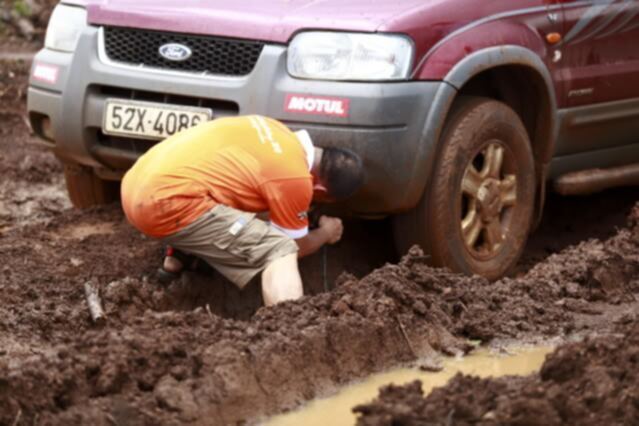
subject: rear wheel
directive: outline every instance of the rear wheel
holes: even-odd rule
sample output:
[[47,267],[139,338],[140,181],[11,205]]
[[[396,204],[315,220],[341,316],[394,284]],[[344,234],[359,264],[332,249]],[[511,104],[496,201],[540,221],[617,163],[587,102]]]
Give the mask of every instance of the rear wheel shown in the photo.
[[406,250],[413,242],[421,245],[430,256],[433,264],[468,274],[478,274],[490,279],[499,278],[515,265],[523,250],[530,229],[534,204],[535,186],[534,163],[528,135],[518,115],[509,107],[501,102],[484,98],[462,98],[456,104],[444,130],[441,149],[431,181],[418,206],[411,212],[396,218],[396,240],[400,250]]
[[117,182],[100,179],[91,168],[74,163],[63,163],[64,175],[69,198],[74,207],[79,208],[87,208],[93,206],[107,204],[115,201],[119,199],[119,183]]

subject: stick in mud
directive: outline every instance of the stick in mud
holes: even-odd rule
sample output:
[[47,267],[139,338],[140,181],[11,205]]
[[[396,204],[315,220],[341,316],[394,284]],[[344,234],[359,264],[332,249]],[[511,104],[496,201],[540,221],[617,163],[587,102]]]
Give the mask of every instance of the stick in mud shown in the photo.
[[396,316],[396,320],[398,323],[403,337],[410,351],[415,358],[418,358],[417,354],[413,347],[403,324],[398,316]]
[[101,304],[101,300],[99,296],[97,288],[93,284],[92,282],[86,282],[84,285],[85,295],[92,321],[96,324],[101,325],[106,322],[106,317]]
[[17,426],[21,418],[22,412],[22,411],[23,410],[19,409],[15,419],[12,426]]
[[206,310],[208,315],[210,319],[213,319],[213,315],[211,311],[210,306],[209,304],[206,304]]

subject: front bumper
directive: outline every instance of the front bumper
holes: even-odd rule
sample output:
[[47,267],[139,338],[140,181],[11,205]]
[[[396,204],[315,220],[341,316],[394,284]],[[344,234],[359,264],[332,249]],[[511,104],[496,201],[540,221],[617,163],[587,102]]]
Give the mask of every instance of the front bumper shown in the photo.
[[[416,205],[426,183],[428,165],[434,152],[433,125],[441,125],[428,120],[432,105],[445,93],[453,92],[454,88],[442,82],[355,83],[301,80],[290,77],[286,70],[286,46],[266,45],[253,71],[245,77],[217,77],[144,69],[110,62],[101,49],[102,30],[90,26],[83,34],[73,55],[42,49],[35,58],[34,63],[58,67],[57,80],[53,83],[31,78],[28,96],[28,108],[34,130],[42,134],[42,120],[49,118],[51,146],[59,157],[93,167],[103,176],[120,176],[153,142],[105,136],[101,131],[104,105],[106,98],[125,98],[185,105],[205,105],[212,108],[216,117],[249,114],[260,114],[281,120],[293,129],[306,128],[319,146],[339,146],[351,148],[362,156],[367,170],[367,183],[364,189],[345,206],[351,213],[359,215],[381,215],[405,210]],[[348,99],[350,106],[348,115],[340,117],[287,112],[285,105],[288,95],[302,95]]]

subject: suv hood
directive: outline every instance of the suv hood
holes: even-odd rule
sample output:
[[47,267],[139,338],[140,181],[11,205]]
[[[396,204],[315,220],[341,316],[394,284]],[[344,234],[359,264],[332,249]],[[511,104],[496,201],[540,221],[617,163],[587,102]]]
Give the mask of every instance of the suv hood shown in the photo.
[[433,0],[264,0],[140,0],[133,2],[129,0],[71,0],[69,3],[87,6],[90,24],[121,26],[169,31],[252,39],[283,43],[287,43],[295,32],[302,29],[333,29],[370,32],[374,32],[386,23],[414,8],[420,8]]

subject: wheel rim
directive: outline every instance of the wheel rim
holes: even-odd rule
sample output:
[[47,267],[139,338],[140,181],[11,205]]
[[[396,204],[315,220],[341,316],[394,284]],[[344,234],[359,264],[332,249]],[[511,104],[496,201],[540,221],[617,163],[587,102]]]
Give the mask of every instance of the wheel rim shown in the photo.
[[513,156],[507,154],[505,146],[497,140],[491,140],[471,159],[467,166],[461,184],[462,201],[461,224],[461,233],[466,249],[474,256],[481,259],[491,258],[498,254],[502,247],[512,218],[512,212],[517,204],[517,178],[514,172]]

